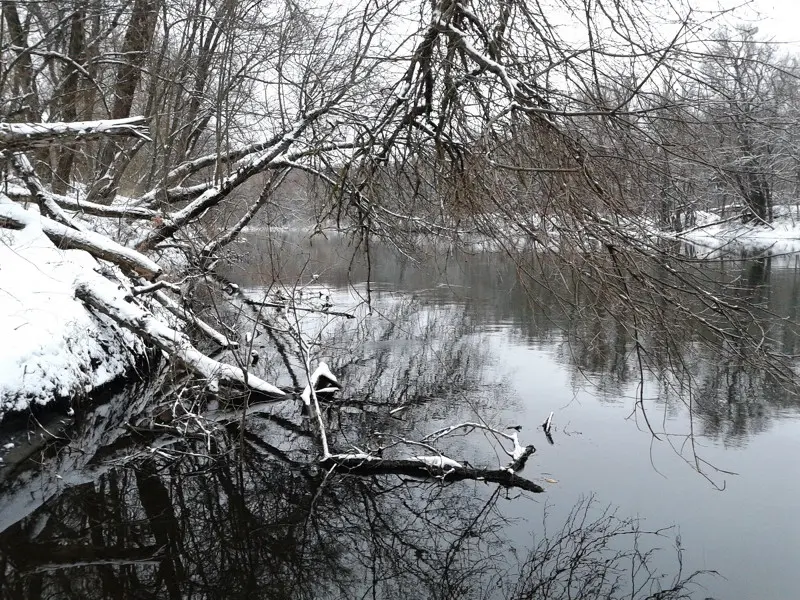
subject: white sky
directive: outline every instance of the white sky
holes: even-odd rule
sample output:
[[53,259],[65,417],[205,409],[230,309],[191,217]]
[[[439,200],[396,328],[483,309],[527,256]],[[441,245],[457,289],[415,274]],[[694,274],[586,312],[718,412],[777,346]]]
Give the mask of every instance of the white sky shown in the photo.
[[[773,37],[775,42],[789,43],[800,49],[800,0],[753,0],[748,6],[737,12],[738,16],[746,19],[756,18],[756,11],[763,20],[756,23],[759,28],[759,36]],[[747,4],[746,0],[696,0],[696,6],[712,6],[717,5],[723,8],[731,8]]]

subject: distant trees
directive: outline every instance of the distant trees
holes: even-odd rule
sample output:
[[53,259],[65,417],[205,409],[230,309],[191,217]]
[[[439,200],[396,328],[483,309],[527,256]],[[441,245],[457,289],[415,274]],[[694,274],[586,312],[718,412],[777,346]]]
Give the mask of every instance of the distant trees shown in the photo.
[[784,133],[794,124],[789,122],[790,114],[785,109],[796,100],[786,95],[785,77],[794,75],[786,62],[779,64],[775,47],[756,40],[754,29],[737,29],[734,36],[731,31],[723,31],[703,61],[700,72],[704,78],[703,85],[697,88],[708,131],[706,147],[711,157],[717,179],[733,191],[752,216],[763,221],[771,220],[774,191],[777,177],[781,176],[779,160]]
[[[317,177],[336,192],[333,204],[319,214],[373,223],[372,232],[389,231],[413,214],[434,228],[454,225],[450,217],[505,209],[500,190],[507,188],[550,212],[574,206],[564,192],[616,212],[640,212],[672,227],[682,220],[676,216],[709,195],[735,195],[757,218],[768,221],[774,194],[800,181],[793,127],[797,119],[795,65],[749,29],[725,30],[708,42],[697,37],[689,10],[675,14],[662,37],[647,6],[597,2],[575,11],[568,0],[560,4],[574,31],[567,37],[552,23],[553,13],[525,2],[480,3],[446,0],[423,5],[412,20],[403,2],[373,3],[322,10],[314,5],[206,0],[165,4],[160,0],[73,0],[68,3],[2,2],[3,67],[0,71],[0,114],[4,120],[21,122],[94,120],[144,114],[149,120],[152,144],[138,140],[59,144],[37,153],[34,168],[57,195],[78,189],[86,201],[108,204],[120,189],[151,206],[180,204],[225,181],[242,162],[272,146],[299,118],[309,117],[287,166]],[[235,189],[256,172],[278,167],[271,161],[223,185]],[[390,179],[398,181],[389,213],[378,196],[391,188]]]

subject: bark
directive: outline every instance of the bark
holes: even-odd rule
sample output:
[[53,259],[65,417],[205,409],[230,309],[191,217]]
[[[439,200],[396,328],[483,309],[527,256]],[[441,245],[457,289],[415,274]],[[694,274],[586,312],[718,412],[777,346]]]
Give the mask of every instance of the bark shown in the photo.
[[[62,102],[61,119],[66,122],[75,122],[78,117],[79,94],[78,89],[80,74],[75,65],[80,64],[84,56],[85,50],[84,21],[86,16],[82,6],[72,14],[70,29],[70,36],[68,54],[72,62],[64,65],[64,80],[62,96]],[[52,187],[55,193],[62,194],[67,190],[74,161],[75,145],[68,145],[61,148]]]
[[136,89],[141,77],[141,68],[144,63],[153,38],[158,14],[159,0],[136,0],[133,7],[130,21],[127,28],[122,50],[124,61],[118,68],[113,92],[114,100],[111,117],[115,119],[127,118],[130,114]]
[[[130,116],[137,87],[141,77],[142,68],[153,40],[158,14],[159,0],[135,0],[123,43],[122,51],[123,63],[118,67],[112,92],[114,99],[111,114],[111,119],[123,119]],[[113,161],[116,151],[116,144],[111,140],[107,140],[100,152],[97,173],[102,177]]]
[[9,31],[11,42],[14,47],[19,48],[13,71],[12,82],[12,95],[20,99],[20,112],[24,120],[38,120],[39,116],[38,101],[38,94],[35,84],[35,78],[31,56],[25,49],[28,45],[26,32],[22,25],[16,3],[12,1],[1,1],[2,13]]
[[35,123],[6,123],[0,122],[0,150],[20,151],[38,147],[47,147],[55,142],[66,143],[73,141],[94,139],[111,136],[135,137],[148,139],[147,134],[146,120],[142,117],[132,117],[126,119],[73,122]]

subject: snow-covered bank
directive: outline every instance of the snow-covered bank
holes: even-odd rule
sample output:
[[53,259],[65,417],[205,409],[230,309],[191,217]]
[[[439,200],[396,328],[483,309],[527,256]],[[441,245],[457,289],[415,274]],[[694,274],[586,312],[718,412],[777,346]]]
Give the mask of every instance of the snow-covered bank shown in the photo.
[[800,252],[800,205],[780,205],[773,208],[774,218],[769,224],[754,219],[744,224],[738,215],[727,218],[721,218],[714,213],[697,211],[695,225],[680,233],[670,234],[706,250],[702,257],[711,258],[729,252],[766,252],[773,254]]
[[0,202],[5,210],[17,212],[29,224],[21,228],[0,228],[0,334],[4,343],[0,347],[0,421],[9,412],[26,410],[32,403],[45,404],[56,398],[64,399],[80,396],[129,372],[144,353],[146,347],[135,335],[119,326],[107,317],[90,311],[75,295],[75,283],[78,278],[93,277],[99,279],[116,276],[110,266],[100,264],[84,250],[65,250],[57,247],[36,224],[37,214],[31,210],[27,211],[0,194]]

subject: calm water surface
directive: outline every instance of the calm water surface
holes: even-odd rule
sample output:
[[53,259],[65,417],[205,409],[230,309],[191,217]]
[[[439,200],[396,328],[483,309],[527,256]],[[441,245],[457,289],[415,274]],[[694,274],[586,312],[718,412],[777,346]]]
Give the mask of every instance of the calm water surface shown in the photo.
[[[794,397],[766,386],[759,387],[759,373],[738,373],[712,354],[695,355],[700,392],[692,398],[695,413],[689,411],[686,397],[665,389],[651,377],[645,377],[644,398],[649,421],[659,437],[654,437],[636,407],[639,379],[629,340],[611,325],[575,321],[558,309],[547,289],[521,285],[514,265],[496,253],[459,254],[416,262],[385,249],[374,250],[369,272],[344,243],[316,244],[276,267],[287,279],[319,272],[321,282],[335,290],[340,306],[365,298],[368,278],[375,298],[407,296],[431,310],[466,316],[475,327],[471,335],[487,357],[482,379],[502,387],[501,397],[490,403],[509,423],[522,425],[523,441],[536,444],[537,454],[525,473],[558,481],[546,486],[550,514],[562,517],[581,497],[594,493],[599,503],[617,505],[620,514],[639,516],[652,530],[673,524],[680,536],[685,570],[716,570],[720,576],[703,579],[704,587],[695,597],[742,599],[796,597],[800,578],[800,520],[795,515],[800,502],[800,405]],[[747,297],[759,299],[769,310],[795,321],[800,300],[800,263],[795,255],[763,260],[734,260],[709,263],[709,270],[741,278]],[[520,543],[538,527],[543,507],[521,502],[504,505],[504,514],[526,520],[527,526],[514,527]],[[552,410],[555,416],[554,445],[547,443],[539,426]],[[573,331],[597,328],[596,345],[577,342]],[[792,352],[798,340],[786,333],[785,350]]]
[[[641,378],[625,330],[614,323],[575,318],[545,289],[521,281],[514,265],[497,253],[452,254],[440,251],[437,259],[414,261],[387,248],[374,248],[369,266],[342,239],[318,240],[311,246],[289,237],[279,247],[252,233],[247,264],[227,273],[253,297],[263,296],[270,281],[301,282],[307,295],[330,296],[334,309],[355,312],[363,318],[351,321],[308,315],[301,327],[316,342],[315,357],[329,361],[344,382],[343,405],[329,413],[332,443],[343,450],[372,439],[376,430],[413,438],[442,425],[481,418],[498,426],[521,425],[520,439],[538,448],[523,474],[547,487],[546,494],[532,496],[472,483],[443,486],[387,479],[332,478],[301,466],[311,453],[307,430],[295,408],[270,409],[277,417],[250,417],[243,431],[235,407],[199,406],[210,422],[222,423],[229,440],[212,449],[201,436],[194,446],[143,426],[134,436],[129,427],[148,407],[171,399],[151,390],[90,409],[72,434],[81,443],[63,445],[42,459],[47,469],[29,469],[0,487],[0,552],[4,560],[3,597],[35,597],[48,591],[58,597],[438,597],[526,597],[520,573],[546,569],[526,552],[543,540],[556,540],[561,526],[593,497],[582,524],[589,524],[612,505],[619,523],[637,517],[640,530],[665,530],[660,537],[642,537],[640,550],[662,548],[651,560],[666,588],[679,569],[675,544],[679,543],[684,577],[698,570],[715,571],[688,588],[692,598],[745,599],[795,598],[800,580],[800,476],[800,409],[792,396],[759,383],[759,376],[689,344],[698,390],[690,412],[683,397],[648,374],[644,379],[643,401],[654,436],[635,406]],[[794,257],[780,260],[715,264],[708,269],[738,274],[771,311],[792,318],[799,302],[800,270]],[[497,464],[495,445],[479,436],[452,440],[449,455],[478,464]],[[386,407],[402,397],[412,404],[403,420],[388,418]],[[265,377],[284,368],[267,349],[259,368]],[[626,551],[632,546],[633,534],[612,538],[609,551]],[[551,445],[539,426],[552,410],[555,418]],[[570,597],[566,592],[542,588],[530,597]],[[784,336],[788,348],[797,342]]]

